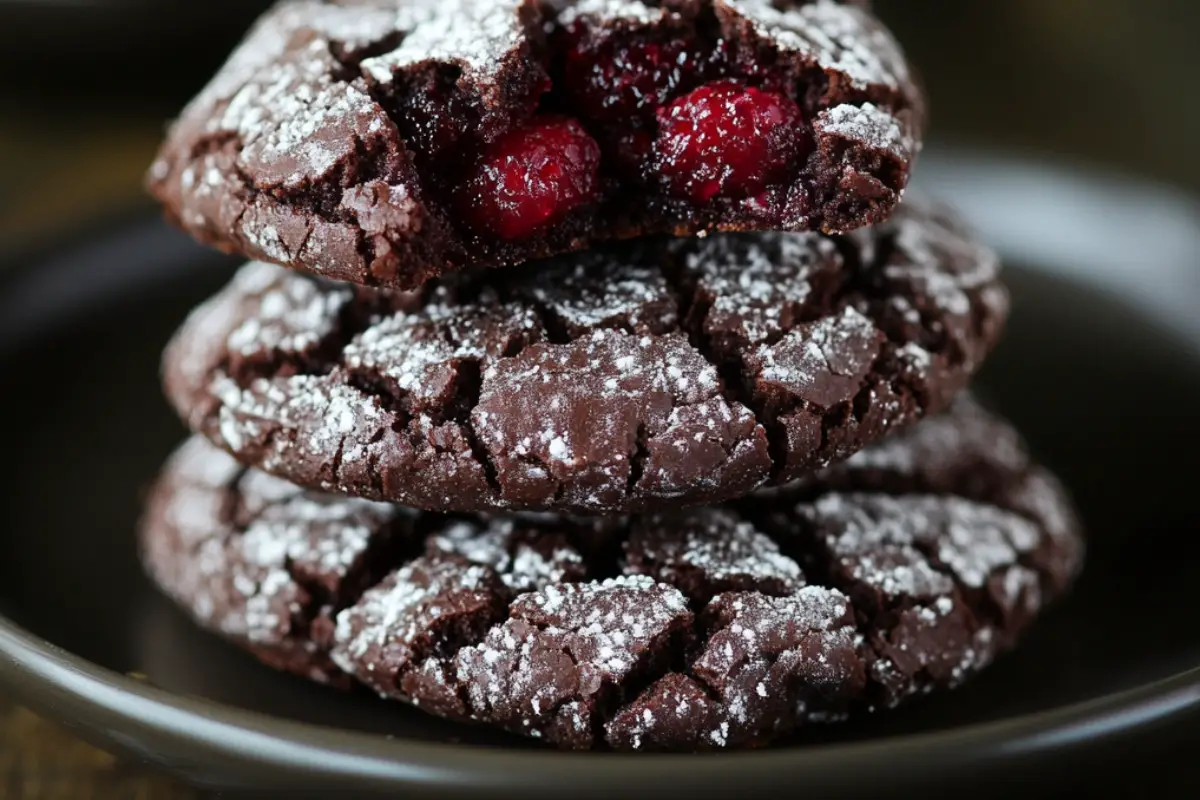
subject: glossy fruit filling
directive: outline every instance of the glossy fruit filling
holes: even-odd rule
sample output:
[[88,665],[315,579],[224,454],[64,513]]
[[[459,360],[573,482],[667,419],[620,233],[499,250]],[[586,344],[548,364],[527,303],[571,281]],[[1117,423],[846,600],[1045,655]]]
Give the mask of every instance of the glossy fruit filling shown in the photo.
[[496,103],[465,103],[456,87],[459,75],[445,75],[409,89],[401,116],[434,184],[440,186],[460,225],[484,239],[519,241],[542,235],[575,214],[609,201],[620,203],[622,192],[701,207],[724,201],[744,201],[769,214],[780,212],[770,204],[783,202],[786,192],[770,191],[794,183],[813,145],[798,82],[716,36],[655,34],[649,31],[592,29],[579,25],[551,33],[546,79],[522,88],[525,95],[504,107],[507,117],[493,127]]

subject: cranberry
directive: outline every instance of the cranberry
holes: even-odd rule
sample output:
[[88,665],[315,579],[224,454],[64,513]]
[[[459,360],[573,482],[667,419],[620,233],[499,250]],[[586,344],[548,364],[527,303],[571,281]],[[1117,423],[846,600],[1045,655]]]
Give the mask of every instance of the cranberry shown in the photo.
[[786,180],[795,168],[795,163],[804,153],[799,129],[801,113],[797,105],[784,95],[743,86],[731,81],[718,81],[699,88],[658,111],[659,131],[654,145],[657,168],[669,192],[699,202],[706,202],[716,197],[742,198],[755,195],[771,185]]
[[696,85],[698,72],[703,68],[703,59],[680,41],[652,42],[641,41],[623,42],[609,39],[594,45],[575,45],[566,55],[564,82],[579,111],[588,118],[598,121],[621,121],[636,115],[650,115],[678,92]]
[[459,197],[459,206],[474,229],[487,231],[506,239],[519,239],[561,219],[573,209],[594,199],[598,189],[599,146],[576,120],[546,115],[533,120],[524,127],[506,134],[488,146],[468,177]]

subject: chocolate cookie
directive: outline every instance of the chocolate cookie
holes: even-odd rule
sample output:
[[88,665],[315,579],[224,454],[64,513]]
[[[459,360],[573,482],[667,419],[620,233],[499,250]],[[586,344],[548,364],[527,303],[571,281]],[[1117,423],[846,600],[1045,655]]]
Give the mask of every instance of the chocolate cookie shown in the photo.
[[165,382],[170,399],[188,423],[243,462],[304,486],[434,510],[478,511],[485,509],[621,512],[716,502],[743,495],[763,483],[786,483],[943,407],[967,382],[999,335],[1008,309],[995,258],[938,213],[909,205],[887,224],[836,239],[814,234],[724,234],[702,239],[644,240],[478,276],[465,274],[410,294],[337,285],[264,264],[248,265],[228,288],[193,313],[164,355]]
[[437,715],[500,727],[566,748],[697,750],[761,745],[807,722],[825,722],[896,705],[908,697],[956,686],[1012,645],[1041,609],[1067,588],[1082,562],[1083,544],[1070,502],[1055,479],[1032,463],[1015,431],[964,400],[952,410],[803,482],[728,505],[660,515],[581,519],[546,514],[503,517],[428,514],[365,501],[311,493],[243,466],[197,437],[174,456],[151,499],[142,532],[143,559],[154,580],[204,626],[242,645],[276,667],[344,685],[349,679]]
[[411,289],[427,279],[461,267],[505,265],[580,249],[609,238],[722,230],[817,230],[838,234],[886,219],[901,197],[922,138],[923,102],[896,42],[861,2],[742,0],[339,0],[291,0],[269,12],[172,128],[147,181],[171,218],[197,238],[222,249],[356,283]]

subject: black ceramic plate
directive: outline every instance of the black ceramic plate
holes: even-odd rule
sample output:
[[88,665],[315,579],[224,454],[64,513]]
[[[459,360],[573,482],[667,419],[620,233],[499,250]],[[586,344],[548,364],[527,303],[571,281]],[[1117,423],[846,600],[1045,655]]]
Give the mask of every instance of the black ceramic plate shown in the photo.
[[853,725],[814,729],[765,752],[694,757],[560,755],[516,739],[457,727],[364,695],[344,695],[273,673],[194,627],[144,581],[134,558],[133,532],[142,489],[184,432],[159,396],[156,367],[161,346],[189,308],[223,283],[236,264],[205,253],[155,222],[136,224],[0,275],[0,427],[5,457],[0,468],[0,612],[0,687],[94,740],[203,785],[334,796],[371,791],[400,795],[537,796],[623,795],[766,796],[782,784],[811,796],[904,794],[917,785],[999,786],[1034,766],[1050,777],[1119,763],[1166,724],[1188,718],[1200,705],[1200,630],[1193,618],[1200,566],[1195,454],[1200,451],[1200,280],[1200,215],[1187,200],[1140,186],[1023,164],[958,159],[929,159],[923,166],[925,187],[958,204],[1008,257],[1016,307],[1009,334],[980,383],[996,406],[1022,426],[1040,455],[1076,492],[1092,537],[1089,566],[1075,594],[1038,624],[1021,649],[961,691]]

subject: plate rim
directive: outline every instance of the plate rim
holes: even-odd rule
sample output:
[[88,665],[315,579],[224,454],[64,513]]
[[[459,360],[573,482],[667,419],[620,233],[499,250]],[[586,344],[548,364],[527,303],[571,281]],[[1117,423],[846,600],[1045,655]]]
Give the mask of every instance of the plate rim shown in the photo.
[[151,683],[95,664],[30,632],[0,614],[0,682],[38,711],[82,704],[94,714],[135,722],[168,737],[195,745],[233,765],[279,769],[296,777],[295,770],[310,771],[325,778],[382,780],[391,788],[468,788],[481,794],[490,790],[517,791],[536,797],[544,790],[560,791],[552,779],[565,774],[590,785],[611,784],[615,775],[624,782],[636,773],[639,794],[652,794],[677,783],[682,772],[720,792],[768,769],[772,778],[835,779],[853,765],[888,765],[888,781],[906,777],[892,773],[895,762],[916,773],[931,762],[951,771],[988,758],[1013,762],[1029,757],[1043,757],[1132,735],[1200,711],[1200,666],[1132,688],[1038,712],[935,731],[856,742],[815,745],[800,748],[691,754],[578,753],[513,749],[401,739],[285,719],[159,688]]
[[[578,754],[401,739],[291,720],[166,690],[90,661],[59,646],[0,614],[0,683],[17,701],[107,747],[123,750],[179,774],[185,773],[172,755],[191,749],[193,768],[204,754],[259,785],[274,785],[275,776],[305,786],[314,781],[355,781],[386,790],[469,791],[480,797],[519,791],[526,797],[561,796],[563,779],[588,791],[619,786],[641,797],[688,784],[690,793],[718,796],[748,781],[804,779],[809,786],[846,786],[848,770],[858,791],[872,783],[890,786],[984,763],[1008,765],[1120,739],[1200,713],[1200,665],[1131,688],[1036,712],[927,732],[851,742],[703,755]],[[116,227],[67,240],[0,273],[0,292],[71,261],[86,275],[85,264],[111,259],[114,248],[167,247],[170,263],[186,260],[206,251],[139,215]],[[157,753],[140,745],[132,730],[155,736],[167,746]],[[124,278],[111,276],[97,281],[120,282]],[[1186,341],[1187,333],[1176,328],[1175,335]]]

